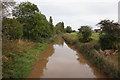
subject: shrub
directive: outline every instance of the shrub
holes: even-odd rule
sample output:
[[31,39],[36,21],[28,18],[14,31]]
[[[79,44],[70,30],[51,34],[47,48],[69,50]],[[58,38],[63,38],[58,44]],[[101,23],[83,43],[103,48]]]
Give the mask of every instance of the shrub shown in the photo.
[[78,29],[79,31],[78,35],[78,39],[83,42],[89,42],[91,40],[90,36],[92,35],[92,31],[90,27],[88,26],[80,26],[82,27]]
[[103,20],[99,23],[97,24],[100,25],[100,26],[102,30],[100,37],[100,42],[102,49],[120,49],[118,48],[118,44],[120,41],[119,37],[120,39],[120,25],[117,23],[112,22],[114,21],[107,20]]
[[54,28],[52,20],[52,17],[50,17],[50,21],[48,22],[45,15],[41,14],[41,13],[38,8],[37,5],[34,4],[30,2],[23,2],[19,4],[13,9],[13,16],[15,16],[15,17],[23,26],[23,36],[24,38],[29,40],[31,41],[38,42],[42,42],[46,40],[44,39],[47,39],[51,37],[52,35],[53,37],[54,32]]
[[3,35],[4,35],[9,39],[20,39],[22,37],[23,33],[22,29],[23,31],[23,29],[22,25],[15,19],[4,18],[3,21],[3,26],[2,24],[3,28]]
[[55,27],[55,32],[56,34],[60,34],[65,32],[64,26],[64,22],[60,22],[56,24]]
[[26,22],[23,28],[24,38],[25,38],[32,41],[38,42],[42,42],[46,39],[52,36],[52,31],[51,31],[49,23],[46,18],[43,14],[36,14],[38,13],[32,15],[28,17],[27,16]]
[[114,43],[114,39],[111,37],[106,35],[102,35],[101,37],[100,35],[100,40],[99,40],[101,47],[101,49],[105,50],[106,49],[112,49]]
[[65,30],[66,30],[67,33],[71,33],[72,32],[72,28],[69,26],[67,26]]

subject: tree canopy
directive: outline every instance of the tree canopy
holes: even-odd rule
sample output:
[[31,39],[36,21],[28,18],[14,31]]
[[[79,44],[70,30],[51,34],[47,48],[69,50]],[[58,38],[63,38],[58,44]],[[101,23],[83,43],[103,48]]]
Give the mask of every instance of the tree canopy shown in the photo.
[[[17,21],[14,23],[20,24],[19,26],[21,26],[22,34],[23,35],[22,38],[34,41],[38,41],[41,42],[48,38],[52,37],[55,33],[64,33],[65,31],[64,27],[64,23],[63,22],[59,22],[54,28],[52,16],[50,16],[49,21],[47,20],[45,15],[41,14],[39,9],[38,9],[37,5],[34,4],[30,2],[23,2],[19,4],[18,4],[13,8],[12,13],[13,17],[14,17],[13,21]],[[7,30],[10,31],[10,28],[6,29],[4,29],[4,32],[7,32]],[[7,23],[8,20],[9,23],[9,20],[8,19],[7,21],[3,23]],[[16,24],[12,24],[14,25]]]
[[28,39],[30,39],[34,41],[40,41],[51,36],[52,33],[49,26],[50,26],[48,21],[47,21],[45,16],[42,14],[37,14],[36,12],[36,14],[29,16],[26,21],[26,25],[25,23],[23,30],[24,28],[23,33],[24,31],[24,37]]
[[3,28],[2,30],[3,32],[3,36],[4,34],[7,38],[12,39],[18,39],[22,37],[23,33],[23,28],[21,24],[15,19],[4,18],[2,23],[3,25],[2,24]]
[[52,16],[50,16],[49,20],[50,28],[54,35],[54,28]]
[[80,41],[86,42],[90,41],[90,37],[92,34],[92,32],[91,27],[87,26],[80,26],[82,27],[77,30],[79,30],[78,37]]
[[50,18],[49,23],[47,20],[45,16],[46,15],[44,15],[40,13],[38,8],[37,5],[34,4],[29,2],[23,2],[21,3],[14,8],[13,13],[13,14],[18,21],[23,25],[23,37],[29,40],[43,42],[41,41],[45,41],[43,40],[50,37],[53,35],[54,31],[53,21],[51,15]]
[[72,28],[69,26],[67,26],[65,30],[66,30],[67,33],[71,33],[72,32]]
[[14,8],[13,11],[13,16],[18,17],[16,18],[21,17],[26,17],[36,13],[39,13],[39,9],[38,9],[37,5],[34,4],[29,2],[23,2],[21,3]]
[[114,21],[107,20],[103,20],[96,25],[99,25],[102,30],[102,31],[100,38],[100,42],[103,50],[104,49],[114,49],[118,48],[118,42],[120,42],[120,25],[118,23],[114,23]]
[[55,27],[55,31],[57,34],[62,33],[66,32],[65,31],[64,26],[64,22],[61,22],[57,23]]
[[11,15],[11,11],[16,3],[17,2],[14,2],[15,1],[13,0],[14,1],[12,2],[7,2],[9,1],[3,2],[0,3],[1,4],[0,7],[0,11],[2,11],[2,14],[1,14],[3,18],[7,17]]

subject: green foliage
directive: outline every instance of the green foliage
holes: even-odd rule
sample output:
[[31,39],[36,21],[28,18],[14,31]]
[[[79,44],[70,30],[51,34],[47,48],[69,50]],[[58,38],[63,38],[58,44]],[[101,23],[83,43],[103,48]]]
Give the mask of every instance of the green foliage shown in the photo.
[[15,19],[4,18],[3,21],[3,26],[2,24],[3,28],[3,33],[7,38],[12,39],[20,39],[22,37],[23,33],[23,28],[21,24]]
[[21,3],[17,6],[14,8],[13,13],[14,16],[18,18],[17,19],[23,26],[23,37],[29,40],[38,42],[42,42],[46,39],[50,38],[54,33],[54,29],[52,17],[50,17],[50,21],[48,22],[45,16],[46,15],[44,15],[40,13],[38,8],[37,5],[33,4],[29,2],[24,2],[22,3]]
[[2,13],[1,13],[3,18],[5,18],[11,15],[11,12],[10,11],[12,10],[12,6],[13,8],[16,3],[15,1],[11,2],[7,1],[2,1],[0,4],[0,11],[2,11]]
[[100,40],[99,41],[101,45],[101,47],[103,50],[106,49],[112,49],[112,47],[114,43],[114,39],[110,36],[102,35],[101,37],[100,35]]
[[58,22],[60,23],[56,24],[55,29],[56,34],[64,33],[65,31],[64,27],[64,23],[62,22]]
[[69,26],[67,26],[65,30],[66,30],[67,33],[71,33],[72,32],[72,28]]
[[16,44],[14,40],[12,41],[4,39],[3,44],[3,66],[2,64],[3,69],[2,70],[3,74],[3,78],[26,78],[28,74],[29,74],[32,69],[33,63],[34,62],[37,60],[38,60],[38,56],[40,55],[40,52],[44,50],[46,46],[46,43],[39,43],[41,44],[30,42],[31,43],[27,42],[22,42],[25,44],[21,44],[21,45],[17,43]]
[[76,30],[72,30],[72,32],[76,32]]
[[92,31],[90,27],[88,26],[80,26],[82,27],[78,29],[79,31],[78,35],[78,39],[83,42],[89,42],[91,39],[90,38],[92,34]]
[[37,14],[37,13],[33,15],[32,15],[27,18],[26,23],[24,26],[23,31],[24,29],[23,33],[24,31],[24,37],[33,41],[37,41],[41,42],[45,39],[51,37],[52,33],[51,28],[48,21],[47,21],[46,17],[42,14]]
[[97,24],[100,25],[100,26],[102,30],[102,32],[100,36],[100,42],[102,49],[118,49],[118,44],[120,41],[120,25],[118,23],[114,23],[113,21],[108,20],[104,20],[102,21],[99,23]]
[[98,42],[99,40],[100,34],[98,33],[92,33],[92,36],[91,37],[93,42]]
[[50,16],[49,22],[51,31],[54,35],[54,28],[52,16]]
[[29,2],[23,2],[21,3],[14,8],[13,11],[13,16],[18,17],[16,18],[21,17],[19,18],[24,17],[25,18],[26,17],[39,12],[39,10],[37,6],[38,5],[33,4]]

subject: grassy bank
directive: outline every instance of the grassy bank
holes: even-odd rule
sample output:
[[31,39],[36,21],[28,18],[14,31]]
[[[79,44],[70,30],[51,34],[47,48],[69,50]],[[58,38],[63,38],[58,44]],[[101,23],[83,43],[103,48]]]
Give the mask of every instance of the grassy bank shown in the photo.
[[38,43],[30,42],[23,40],[9,41],[5,39],[4,41],[3,39],[3,78],[25,78],[30,72],[32,68],[33,64],[38,58],[39,55],[40,57],[40,53],[44,50],[47,45],[47,43]]
[[[80,51],[80,53],[81,53],[88,58],[89,61],[94,65],[99,68],[101,72],[102,72],[111,78],[118,78],[120,71],[118,67],[118,64],[116,64],[112,62],[110,62],[110,60],[105,57],[105,56],[101,54],[97,51],[99,48],[100,47],[97,41],[98,41],[98,36],[99,35],[95,34],[92,35],[93,41],[92,41],[88,43],[82,43],[78,41],[75,33],[73,34],[65,34],[63,37],[65,41],[69,44],[74,46],[74,47]],[[97,38],[95,37],[93,36],[97,36]]]

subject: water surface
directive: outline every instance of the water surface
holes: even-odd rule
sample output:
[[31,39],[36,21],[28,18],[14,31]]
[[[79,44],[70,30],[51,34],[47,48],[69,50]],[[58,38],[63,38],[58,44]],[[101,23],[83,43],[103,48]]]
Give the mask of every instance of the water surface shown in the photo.
[[39,58],[39,59],[40,60],[35,63],[32,71],[28,77],[29,78],[106,78],[106,76],[99,71],[96,67],[91,64],[90,63],[84,56],[71,46],[66,44],[62,38],[60,37],[61,38],[57,38],[54,43],[49,44],[44,52],[42,53],[41,54]]

